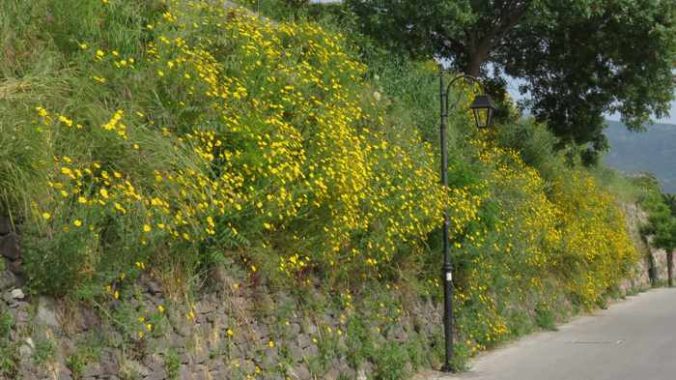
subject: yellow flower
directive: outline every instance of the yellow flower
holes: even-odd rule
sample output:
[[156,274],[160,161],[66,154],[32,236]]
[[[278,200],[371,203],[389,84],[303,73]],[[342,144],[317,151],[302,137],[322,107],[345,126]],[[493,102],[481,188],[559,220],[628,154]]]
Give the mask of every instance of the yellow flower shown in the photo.
[[36,111],[37,111],[39,116],[43,117],[47,117],[48,115],[48,111],[44,108],[40,106],[38,106],[37,108],[36,106]]
[[58,118],[59,121],[65,124],[69,127],[72,127],[73,123],[73,121],[65,116],[63,115],[59,115]]
[[116,210],[124,214],[127,212],[125,208],[121,205],[119,203],[115,202],[114,207]]
[[100,195],[104,198],[107,199],[109,196],[108,192],[105,188],[101,188],[99,191]]
[[45,220],[49,220],[51,218],[51,214],[47,212],[43,212],[42,215],[43,219]]
[[73,225],[77,227],[81,227],[82,225],[82,221],[78,219],[77,219],[73,221]]
[[143,230],[145,233],[149,233],[152,229],[150,225],[146,224],[144,224],[143,229]]
[[157,309],[159,313],[163,314],[165,311],[165,307],[161,304],[157,306]]
[[234,335],[234,331],[230,328],[229,327],[226,331],[226,335],[229,337],[233,337]]

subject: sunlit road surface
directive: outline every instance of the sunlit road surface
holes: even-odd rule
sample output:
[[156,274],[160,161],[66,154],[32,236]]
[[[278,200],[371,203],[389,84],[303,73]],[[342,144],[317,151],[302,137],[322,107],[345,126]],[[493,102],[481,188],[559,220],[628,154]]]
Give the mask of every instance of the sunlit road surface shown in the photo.
[[559,327],[558,331],[539,333],[499,349],[483,354],[471,362],[469,371],[461,374],[447,375],[439,373],[426,374],[419,378],[427,380],[443,380],[464,379],[487,380],[676,380],[676,288],[651,290],[610,306],[607,310],[599,311],[589,316],[584,316]]

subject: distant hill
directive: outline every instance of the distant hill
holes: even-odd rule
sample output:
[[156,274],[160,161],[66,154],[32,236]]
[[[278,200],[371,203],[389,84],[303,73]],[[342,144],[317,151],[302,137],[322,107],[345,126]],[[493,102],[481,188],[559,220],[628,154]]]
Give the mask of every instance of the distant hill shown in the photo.
[[604,160],[607,165],[626,173],[651,172],[659,179],[665,192],[676,193],[676,125],[670,124],[655,124],[647,128],[646,132],[630,132],[621,122],[613,121],[608,121],[608,127],[605,131],[611,147]]

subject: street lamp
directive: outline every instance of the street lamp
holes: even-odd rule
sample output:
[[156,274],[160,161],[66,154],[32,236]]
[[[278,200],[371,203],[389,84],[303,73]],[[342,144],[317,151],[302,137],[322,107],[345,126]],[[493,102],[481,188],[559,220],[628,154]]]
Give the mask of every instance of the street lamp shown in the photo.
[[[476,96],[470,108],[473,112],[477,128],[485,128],[490,127],[495,109],[493,102],[485,92],[483,87],[476,77],[465,74],[456,75],[445,87],[444,80],[445,69],[440,64],[439,68],[440,76],[440,133],[441,155],[441,179],[444,187],[448,187],[448,159],[447,136],[447,123],[449,107],[448,102],[448,93],[452,84],[461,79],[471,83],[480,84],[481,94]],[[453,292],[452,277],[452,266],[449,251],[449,228],[450,222],[447,208],[445,206],[444,211],[443,236],[443,256],[442,281],[444,285],[444,315],[445,351],[445,361],[441,371],[446,372],[452,372],[451,362],[453,354],[453,320],[452,297]]]
[[473,102],[470,106],[470,109],[472,109],[476,124],[479,129],[490,127],[492,122],[493,113],[496,108],[491,98],[487,95],[480,95],[476,96]]

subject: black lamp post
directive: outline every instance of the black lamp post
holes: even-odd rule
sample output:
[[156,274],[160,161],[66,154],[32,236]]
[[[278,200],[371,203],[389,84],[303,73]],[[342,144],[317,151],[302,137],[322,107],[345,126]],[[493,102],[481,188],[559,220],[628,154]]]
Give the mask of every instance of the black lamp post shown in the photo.
[[[493,115],[495,107],[490,97],[486,95],[483,87],[476,77],[465,74],[456,75],[446,86],[444,82],[444,68],[440,64],[440,133],[441,155],[441,179],[444,187],[448,187],[448,175],[447,121],[449,108],[448,101],[448,93],[452,84],[461,79],[473,83],[478,83],[481,88],[481,94],[476,96],[470,107],[473,112],[477,128],[485,128],[491,125]],[[448,211],[445,207],[444,212],[443,237],[443,257],[442,280],[444,287],[444,321],[445,343],[445,361],[441,371],[446,372],[452,372],[451,362],[453,354],[453,320],[452,297],[453,293],[452,276],[452,266],[449,251],[449,227],[450,223]]]

